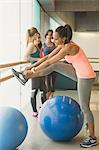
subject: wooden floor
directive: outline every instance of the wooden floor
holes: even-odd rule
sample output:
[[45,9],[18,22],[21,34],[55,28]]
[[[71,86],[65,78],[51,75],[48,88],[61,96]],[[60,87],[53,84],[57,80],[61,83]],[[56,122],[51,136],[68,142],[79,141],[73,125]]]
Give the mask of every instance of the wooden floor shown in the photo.
[[[39,124],[38,119],[34,118],[33,118],[32,114],[32,110],[30,105],[29,103],[24,111],[25,116],[27,119],[29,128],[27,136],[25,140],[19,148],[19,150],[80,150],[84,148],[80,148],[79,144],[84,137],[85,135],[85,133],[83,129],[81,131],[71,142],[55,142],[48,138],[41,130]],[[99,141],[99,102],[98,100],[97,102],[97,97],[99,101],[99,99],[99,98],[95,92],[92,97],[96,98],[96,102],[95,100],[91,102],[91,108],[93,111],[95,118],[96,131],[96,135],[98,138]],[[57,95],[70,95],[70,94],[75,97],[75,100],[77,97],[77,93],[73,91],[71,91],[67,92],[69,93],[58,91],[54,94]],[[91,148],[88,148],[88,150],[99,150],[99,145],[95,146]]]

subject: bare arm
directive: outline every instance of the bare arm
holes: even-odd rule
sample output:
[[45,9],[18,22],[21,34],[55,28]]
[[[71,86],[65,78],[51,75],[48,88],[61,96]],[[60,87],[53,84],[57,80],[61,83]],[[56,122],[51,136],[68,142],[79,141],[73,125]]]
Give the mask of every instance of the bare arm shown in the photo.
[[48,56],[48,59],[52,58],[54,56],[61,50],[63,46],[59,46],[53,50]]
[[69,46],[63,46],[65,47],[61,48],[60,52],[59,50],[57,54],[56,52],[56,55],[53,56],[41,64],[35,68],[35,71],[38,71],[45,68],[54,63],[57,62],[62,59],[67,55],[74,55],[78,53],[79,49],[77,46],[71,46],[67,47]]
[[41,64],[48,60],[54,56],[61,50],[62,46],[58,46],[55,50],[52,51],[49,55],[45,56],[39,60],[34,64],[29,67],[28,68],[28,69],[32,69],[34,67],[40,66],[40,64]]

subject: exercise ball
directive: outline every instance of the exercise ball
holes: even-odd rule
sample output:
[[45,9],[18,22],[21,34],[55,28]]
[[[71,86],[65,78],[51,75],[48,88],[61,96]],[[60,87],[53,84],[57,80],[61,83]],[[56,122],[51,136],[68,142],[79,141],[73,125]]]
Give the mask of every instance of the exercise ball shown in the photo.
[[27,122],[23,114],[18,110],[14,108],[10,107],[0,107],[0,150],[13,150],[17,148],[24,140],[27,134],[28,128]]
[[69,141],[75,137],[80,131],[83,125],[84,117],[79,105],[75,100],[70,97],[66,96],[56,96],[51,99],[46,101],[43,105],[41,109],[38,117],[40,125],[40,126],[42,130],[47,136],[53,140],[58,141]]

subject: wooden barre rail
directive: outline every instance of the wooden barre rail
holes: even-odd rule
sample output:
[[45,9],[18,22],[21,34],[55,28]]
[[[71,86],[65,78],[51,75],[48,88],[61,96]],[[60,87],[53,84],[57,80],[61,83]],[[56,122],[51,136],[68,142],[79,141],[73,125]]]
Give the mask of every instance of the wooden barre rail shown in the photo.
[[21,61],[17,62],[5,64],[1,64],[0,66],[0,70],[2,68],[5,68],[18,65],[22,64],[29,63],[29,61]]
[[[29,61],[18,61],[20,62],[15,62],[6,64],[2,64],[0,65],[0,69],[9,67],[23,64],[30,63]],[[10,79],[14,77],[14,75],[9,75],[2,78],[0,78],[0,83]],[[34,62],[35,60],[37,58],[34,58]]]
[[5,77],[4,77],[0,79],[0,83],[10,79],[14,77],[14,75],[10,75]]
[[88,57],[88,59],[97,59],[95,60],[99,59],[99,58],[92,57]]
[[[7,64],[2,64],[0,65],[0,69],[3,68],[14,66],[22,64],[29,63],[29,61],[18,61],[20,62],[16,62]],[[14,75],[10,75],[6,76],[2,78],[0,78],[0,83],[10,79],[14,77]],[[99,63],[98,59],[99,59],[99,58],[92,58],[88,58],[90,63]]]
[[[29,61],[20,61],[18,62],[10,63],[6,64],[2,64],[0,65],[0,69],[9,67],[18,65],[23,64],[29,63]],[[6,76],[2,78],[0,78],[0,83],[8,80],[14,77],[14,75],[10,75]]]
[[[0,69],[9,67],[18,65],[27,63],[31,63],[28,61],[18,61],[20,62],[15,62],[6,64],[2,64],[0,65]],[[90,63],[99,63],[99,58],[88,58]],[[35,58],[34,59],[35,61]]]
[[90,60],[88,61],[91,63],[99,63],[99,61],[96,61],[92,60],[94,61]]
[[93,58],[89,57],[88,59],[90,63],[99,63],[99,58]]

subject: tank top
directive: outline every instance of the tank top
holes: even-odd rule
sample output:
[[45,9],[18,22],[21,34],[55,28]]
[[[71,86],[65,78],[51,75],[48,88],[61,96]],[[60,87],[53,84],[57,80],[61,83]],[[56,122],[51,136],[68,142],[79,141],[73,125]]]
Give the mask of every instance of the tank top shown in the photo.
[[82,78],[95,78],[96,76],[96,75],[93,69],[86,56],[83,50],[81,49],[83,48],[81,48],[76,44],[73,42],[71,42],[67,44],[67,45],[71,44],[69,45],[77,45],[79,48],[79,52],[75,55],[72,56],[68,55],[65,56],[65,60],[69,63],[71,63],[75,69],[77,76],[77,77]]
[[44,43],[44,47],[43,50],[44,56],[45,56],[51,53],[55,48],[55,44],[53,42],[53,46],[49,47],[45,44],[47,43]]
[[[38,48],[35,46],[36,51],[28,55],[32,58],[40,58],[40,52],[39,48]],[[37,61],[32,61],[31,64],[33,64]]]

